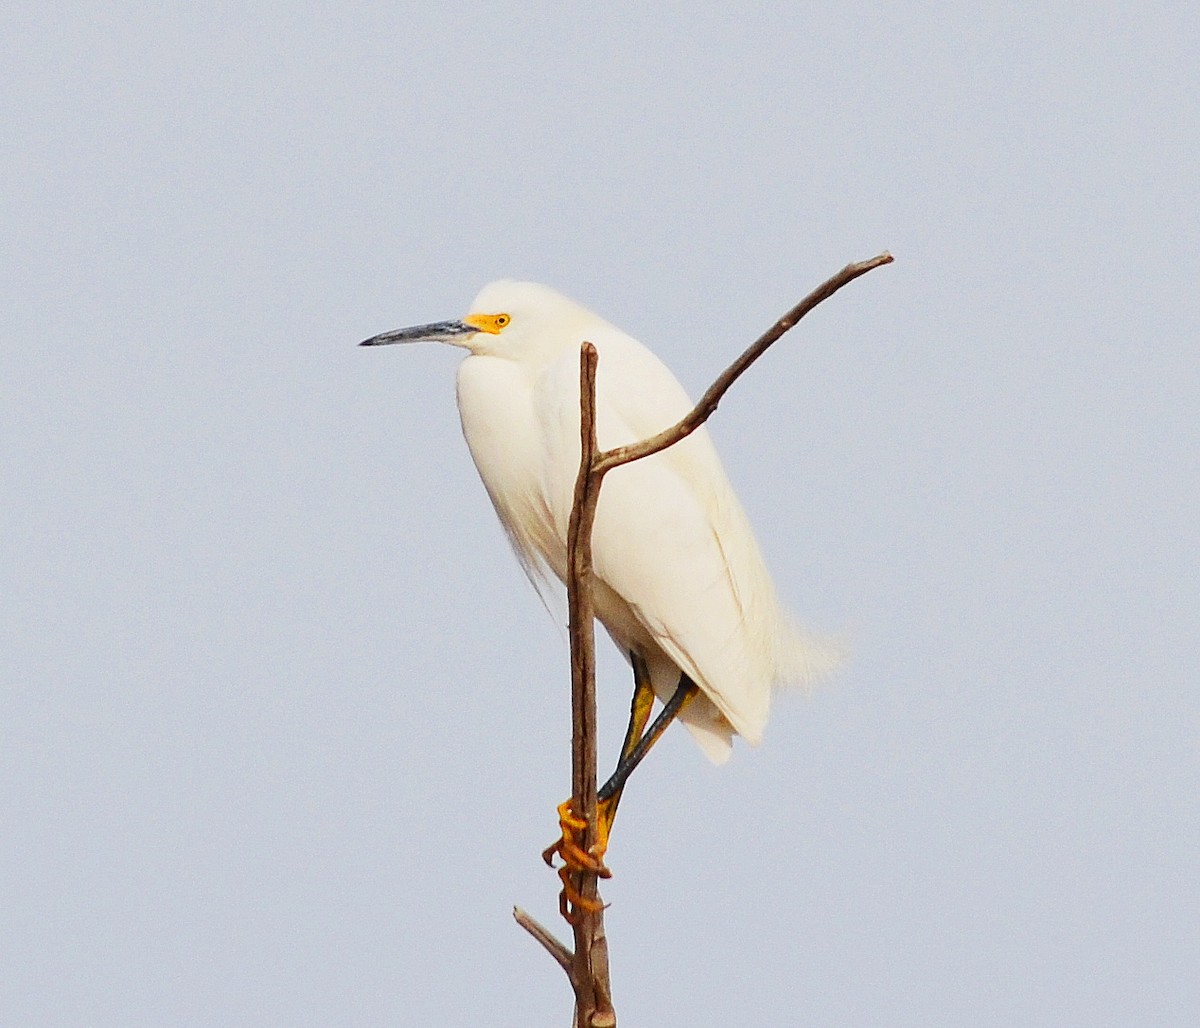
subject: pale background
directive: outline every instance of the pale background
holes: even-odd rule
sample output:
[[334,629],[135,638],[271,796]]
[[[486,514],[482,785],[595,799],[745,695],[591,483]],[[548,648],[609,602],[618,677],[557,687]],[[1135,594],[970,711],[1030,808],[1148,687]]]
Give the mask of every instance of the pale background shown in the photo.
[[[696,14],[696,5],[431,4],[13,4],[3,12],[0,508],[0,1023],[7,1025],[565,1025],[570,995],[558,968],[509,919],[515,903],[552,923],[556,882],[537,860],[569,782],[566,643],[517,570],[458,433],[451,350],[356,350],[359,339],[400,325],[462,315],[480,284],[502,275],[546,280],[652,345],[694,394],[785,308],[843,264],[890,248],[898,258],[823,306],[727,396],[712,429],[788,604],[811,626],[849,635],[854,659],[810,698],[782,696],[763,745],[716,770],[675,730],[630,785],[611,855],[613,983],[623,1025],[1182,1025],[1200,1005],[1200,699],[1198,245],[1200,26],[1193,4],[728,4]],[[627,673],[603,639],[600,687],[608,764],[627,709]]]

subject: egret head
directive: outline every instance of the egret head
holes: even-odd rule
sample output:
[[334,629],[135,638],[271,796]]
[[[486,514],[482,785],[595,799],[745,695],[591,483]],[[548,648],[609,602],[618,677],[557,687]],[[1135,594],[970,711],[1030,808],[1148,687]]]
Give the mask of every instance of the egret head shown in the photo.
[[565,346],[577,347],[595,326],[604,324],[598,317],[546,286],[537,283],[502,280],[486,285],[472,303],[469,313],[460,320],[444,321],[391,331],[364,341],[361,345],[381,345],[412,342],[441,342],[462,347],[474,354],[489,355],[521,360],[555,357]]

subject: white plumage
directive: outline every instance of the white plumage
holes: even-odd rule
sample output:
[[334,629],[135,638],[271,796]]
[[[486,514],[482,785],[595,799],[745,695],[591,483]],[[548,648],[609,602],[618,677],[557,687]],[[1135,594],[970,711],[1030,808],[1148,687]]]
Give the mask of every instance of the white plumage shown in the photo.
[[[674,692],[684,671],[701,692],[679,715],[708,757],[719,764],[729,757],[733,732],[757,745],[767,720],[772,686],[811,679],[836,663],[836,647],[801,633],[781,607],[748,522],[706,431],[701,429],[668,450],[610,472],[604,479],[593,534],[596,614],[622,653],[640,652],[649,667],[656,696],[665,702]],[[602,449],[643,440],[681,419],[693,405],[668,368],[639,342],[548,287],[536,283],[500,281],[483,288],[465,319],[386,334],[368,342],[379,343],[431,339],[462,346],[471,351],[458,370],[457,397],[464,435],[481,478],[520,561],[534,585],[543,591],[554,577],[565,580],[567,528],[579,458],[579,349],[588,340],[597,348],[597,437]]]

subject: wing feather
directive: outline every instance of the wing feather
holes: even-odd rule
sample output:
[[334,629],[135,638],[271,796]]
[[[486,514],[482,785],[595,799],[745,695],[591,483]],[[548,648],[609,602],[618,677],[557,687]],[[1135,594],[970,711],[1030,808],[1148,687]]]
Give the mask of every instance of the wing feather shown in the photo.
[[[598,582],[597,613],[611,633],[624,647],[650,641],[694,680],[738,733],[757,743],[766,720],[775,667],[780,611],[758,549],[707,433],[702,429],[667,451],[612,471],[605,479],[593,534],[593,559]],[[600,446],[608,448],[645,439],[680,419],[693,406],[668,368],[637,342],[613,329],[593,340],[598,348],[597,417]],[[574,354],[545,370],[534,407],[543,413],[543,451],[553,466],[545,478],[560,483],[551,501],[564,539],[578,454],[578,363]]]

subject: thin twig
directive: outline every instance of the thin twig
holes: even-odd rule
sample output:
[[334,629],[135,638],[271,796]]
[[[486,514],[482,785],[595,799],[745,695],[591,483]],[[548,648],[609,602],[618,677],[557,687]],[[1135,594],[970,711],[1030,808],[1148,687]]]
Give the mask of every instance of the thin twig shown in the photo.
[[[584,342],[580,353],[581,457],[568,529],[568,584],[569,628],[572,663],[572,786],[573,812],[586,822],[582,848],[589,853],[596,842],[597,806],[597,777],[594,616],[591,538],[601,477],[594,468],[597,449],[595,411],[597,352],[592,343]],[[573,927],[575,947],[571,980],[576,996],[576,1021],[583,1028],[599,1028],[616,1024],[611,999],[603,909],[599,901],[597,873],[584,869],[575,876],[577,889],[585,904],[575,907]]]
[[850,264],[815,289],[784,315],[729,366],[714,382],[689,414],[679,422],[647,440],[601,452],[596,460],[596,468],[601,474],[617,466],[651,455],[669,447],[692,433],[710,417],[729,388],[766,350],[810,311],[850,282],[875,268],[893,262],[893,257],[886,251],[872,259]]
[[573,955],[557,938],[525,911],[518,907],[513,907],[513,916],[516,922],[523,928],[550,954],[570,977],[571,974]]

